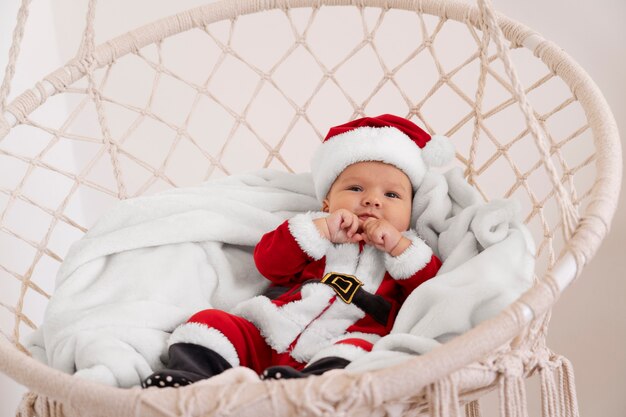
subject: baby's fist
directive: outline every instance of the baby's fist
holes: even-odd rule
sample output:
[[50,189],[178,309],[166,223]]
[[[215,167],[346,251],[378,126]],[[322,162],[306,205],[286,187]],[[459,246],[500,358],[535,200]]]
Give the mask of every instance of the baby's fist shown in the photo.
[[363,239],[362,235],[357,232],[359,228],[359,219],[355,214],[346,209],[338,209],[325,218],[315,220],[315,224],[322,235],[333,243],[355,243]]
[[374,245],[378,249],[388,253],[392,256],[397,256],[404,252],[404,250],[410,246],[411,241],[402,235],[391,223],[384,219],[368,218],[363,224],[363,238],[366,243]]

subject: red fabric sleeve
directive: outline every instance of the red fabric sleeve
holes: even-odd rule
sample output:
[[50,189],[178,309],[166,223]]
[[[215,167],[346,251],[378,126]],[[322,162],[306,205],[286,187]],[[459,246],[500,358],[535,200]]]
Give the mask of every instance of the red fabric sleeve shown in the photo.
[[442,264],[439,258],[433,254],[429,262],[425,266],[410,277],[405,279],[399,279],[395,281],[400,285],[403,295],[401,302],[403,303],[404,301],[415,288],[435,276]]
[[313,261],[301,248],[291,233],[287,220],[273,231],[269,232],[263,236],[255,248],[254,253],[254,259],[257,269],[262,275],[275,284],[291,284],[300,282],[301,273],[307,265]]

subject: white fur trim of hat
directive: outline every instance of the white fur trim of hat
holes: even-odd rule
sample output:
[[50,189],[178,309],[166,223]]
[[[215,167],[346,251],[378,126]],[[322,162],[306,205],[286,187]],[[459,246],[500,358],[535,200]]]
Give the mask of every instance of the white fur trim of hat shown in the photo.
[[331,128],[323,143],[319,146],[312,159],[311,168],[317,197],[320,202],[326,197],[333,183],[345,168],[355,163],[369,161],[378,161],[390,164],[401,170],[408,176],[414,192],[419,187],[428,168],[432,166],[443,166],[450,162],[454,156],[454,147],[447,137],[440,135],[431,136],[411,121],[394,115],[385,114],[380,116],[359,119]]

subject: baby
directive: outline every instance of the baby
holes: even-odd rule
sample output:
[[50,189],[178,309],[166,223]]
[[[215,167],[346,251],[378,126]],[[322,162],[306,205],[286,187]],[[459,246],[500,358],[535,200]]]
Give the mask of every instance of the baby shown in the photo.
[[442,144],[447,139],[429,135],[410,121],[393,115],[384,115],[372,118],[363,118],[332,128],[313,158],[312,171],[317,196],[321,200],[322,212],[297,215],[263,236],[253,252],[258,271],[272,283],[264,294],[240,303],[232,313],[211,309],[198,312],[172,333],[169,342],[169,358],[167,368],[153,374],[144,381],[143,387],[182,386],[216,375],[233,366],[248,366],[266,379],[295,378],[321,374],[331,369],[343,368],[372,349],[373,343],[390,332],[399,309],[412,290],[436,274],[442,263],[411,228],[413,194],[422,181],[428,165],[450,159],[450,146]]

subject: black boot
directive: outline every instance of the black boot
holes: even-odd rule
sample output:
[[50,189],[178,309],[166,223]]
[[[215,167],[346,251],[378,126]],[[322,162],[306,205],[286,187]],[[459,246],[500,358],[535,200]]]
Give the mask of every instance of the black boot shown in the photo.
[[169,359],[167,368],[152,374],[142,382],[142,387],[146,388],[154,386],[159,387],[177,387],[191,384],[197,381],[215,376],[232,367],[221,355],[203,346],[189,343],[175,343],[170,346],[169,351]]
[[330,356],[320,359],[308,365],[303,370],[299,371],[289,366],[275,366],[267,368],[261,375],[261,379],[283,379],[302,378],[314,375],[320,375],[327,371],[334,369],[343,369],[351,362],[348,360],[343,358]]

